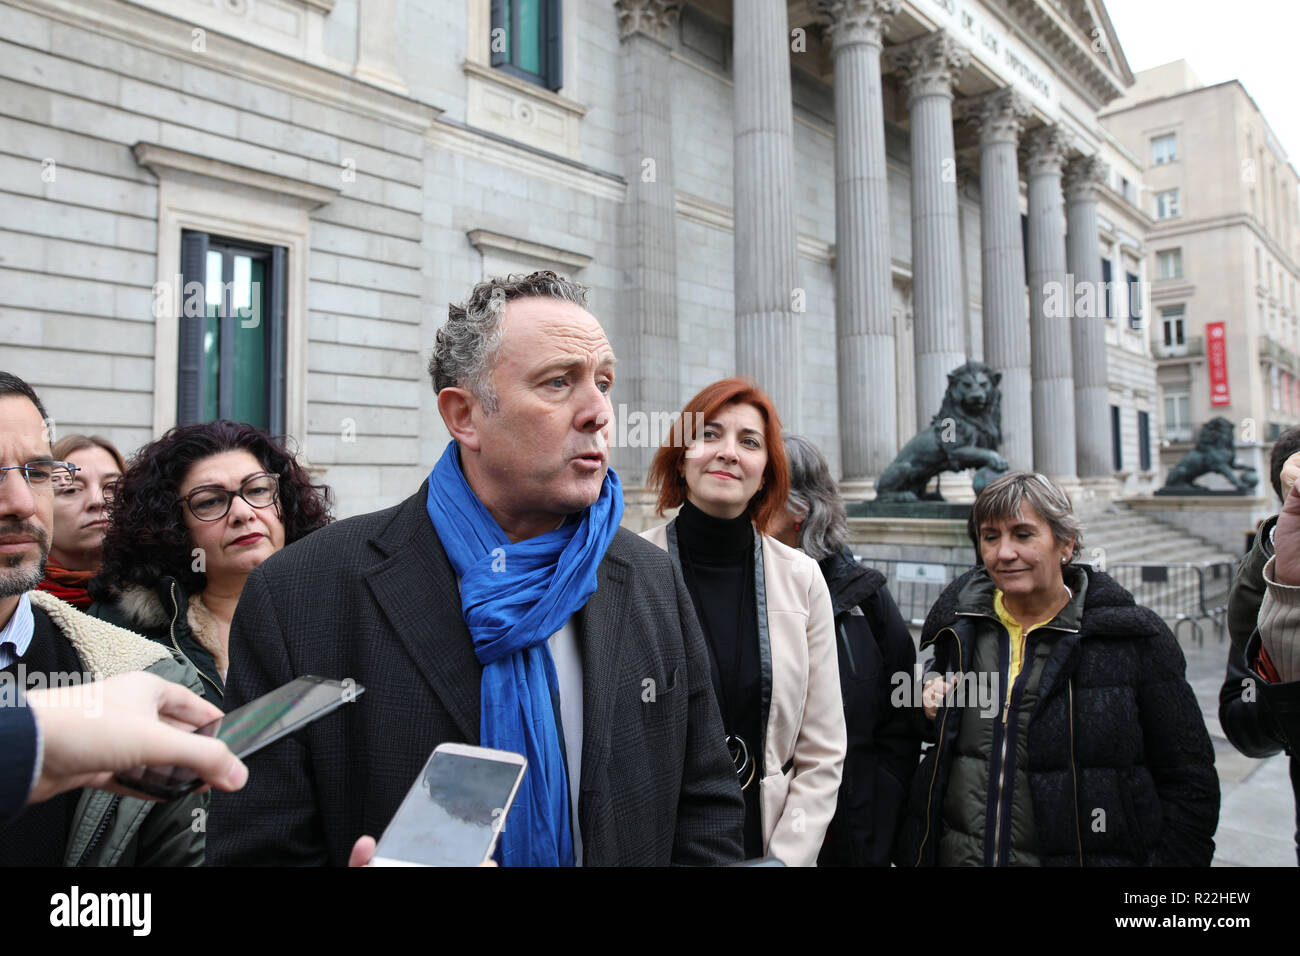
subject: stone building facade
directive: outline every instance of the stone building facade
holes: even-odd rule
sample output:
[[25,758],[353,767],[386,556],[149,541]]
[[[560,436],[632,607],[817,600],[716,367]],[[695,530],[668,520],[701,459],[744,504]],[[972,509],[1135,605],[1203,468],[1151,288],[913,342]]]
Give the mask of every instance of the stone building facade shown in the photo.
[[751,375],[775,398],[786,424],[821,445],[849,495],[871,497],[871,480],[938,407],[948,370],[974,357],[1003,370],[1005,456],[1102,495],[1150,489],[1138,414],[1151,418],[1155,368],[1123,305],[1080,306],[1066,290],[1121,284],[1120,273],[1141,275],[1149,215],[1124,191],[1116,169],[1139,181],[1138,162],[1096,119],[1133,81],[1102,3],[1043,0],[745,0],[612,0],[444,0],[3,0],[0,12],[0,363],[39,387],[60,430],[103,432],[129,451],[181,419],[241,413],[294,436],[347,515],[391,504],[416,487],[447,441],[423,371],[447,306],[484,275],[549,267],[583,281],[619,355],[614,460],[630,489],[640,484],[662,419],[706,383],[735,372]]
[[[1162,457],[1166,466],[1174,464],[1189,447],[1197,428],[1212,417],[1224,416],[1238,426],[1239,459],[1255,465],[1265,489],[1268,447],[1281,431],[1300,421],[1300,315],[1297,311],[1297,288],[1300,278],[1300,178],[1250,95],[1237,80],[1203,87],[1183,60],[1140,73],[1133,88],[1102,116],[1103,126],[1139,159],[1144,213],[1151,218],[1146,240],[1151,303],[1149,328],[1162,399]],[[1211,357],[1222,342],[1223,361]]]

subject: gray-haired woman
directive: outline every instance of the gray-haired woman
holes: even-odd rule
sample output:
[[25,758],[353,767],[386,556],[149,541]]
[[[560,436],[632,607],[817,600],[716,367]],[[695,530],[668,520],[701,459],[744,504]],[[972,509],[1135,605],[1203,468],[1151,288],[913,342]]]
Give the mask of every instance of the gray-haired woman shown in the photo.
[[1212,746],[1195,695],[1186,680],[1183,654],[1166,624],[1104,573],[1076,563],[1082,528],[1061,488],[1042,475],[1014,471],[989,484],[976,500],[968,528],[982,565],[953,581],[932,608],[923,630],[921,648],[934,645],[936,677],[926,683],[923,706],[938,735],[916,776],[895,859],[899,865],[1080,866],[1210,865],[1219,806],[1219,788]]
[[879,571],[858,565],[847,545],[848,529],[844,506],[820,449],[803,437],[787,435],[784,440],[791,476],[786,508],[777,518],[773,536],[817,560],[830,592],[834,615],[840,679],[848,742],[837,807],[817,862],[819,866],[888,865],[892,843],[920,752],[921,728],[914,712],[891,706],[891,687],[911,684],[916,653],[912,637]]

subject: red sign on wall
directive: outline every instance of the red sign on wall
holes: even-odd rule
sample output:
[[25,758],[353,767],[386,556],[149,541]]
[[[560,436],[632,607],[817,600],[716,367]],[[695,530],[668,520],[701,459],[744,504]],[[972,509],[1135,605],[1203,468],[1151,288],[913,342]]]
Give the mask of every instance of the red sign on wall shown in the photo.
[[1210,400],[1212,406],[1226,406],[1231,404],[1227,371],[1225,322],[1214,322],[1206,324],[1206,337],[1210,384]]

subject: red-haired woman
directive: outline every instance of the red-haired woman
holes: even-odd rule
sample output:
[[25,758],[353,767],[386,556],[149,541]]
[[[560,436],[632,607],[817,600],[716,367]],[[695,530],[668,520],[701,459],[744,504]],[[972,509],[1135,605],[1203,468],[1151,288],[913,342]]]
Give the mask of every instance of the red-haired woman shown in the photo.
[[789,477],[778,416],[769,398],[750,381],[733,377],[708,386],[688,403],[651,466],[649,486],[658,490],[658,513],[680,506],[677,518],[642,535],[669,552],[683,574],[708,645],[715,694],[746,805],[745,856],[775,856],[788,865],[814,865],[836,806],[846,742],[830,596],[817,562],[766,534],[787,500]]

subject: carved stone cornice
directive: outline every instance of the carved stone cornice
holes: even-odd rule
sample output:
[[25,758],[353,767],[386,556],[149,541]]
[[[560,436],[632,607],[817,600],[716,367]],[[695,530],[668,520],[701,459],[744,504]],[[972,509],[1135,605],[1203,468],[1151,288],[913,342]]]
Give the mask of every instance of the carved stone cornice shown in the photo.
[[976,98],[960,101],[955,105],[954,114],[975,126],[979,132],[981,146],[999,143],[1017,144],[1025,122],[1033,113],[1029,101],[1014,89],[1005,87]]
[[1038,127],[1026,137],[1025,147],[1026,161],[1024,165],[1027,176],[1047,174],[1060,174],[1067,153],[1071,145],[1071,139],[1062,128],[1056,125]]
[[970,62],[970,50],[955,40],[945,31],[939,30],[898,47],[886,51],[888,62],[903,78],[909,102],[919,97],[938,95],[951,97],[956,74]]
[[1085,202],[1096,199],[1096,187],[1106,179],[1109,171],[1108,165],[1097,155],[1077,157],[1067,164],[1063,178],[1063,185],[1067,200],[1071,202]]
[[620,42],[638,33],[667,45],[672,25],[679,15],[682,7],[682,0],[613,0],[618,17]]
[[878,47],[882,45],[883,28],[901,9],[901,0],[816,0],[816,11],[821,22],[827,25],[833,53],[841,49],[855,44],[864,43]]

